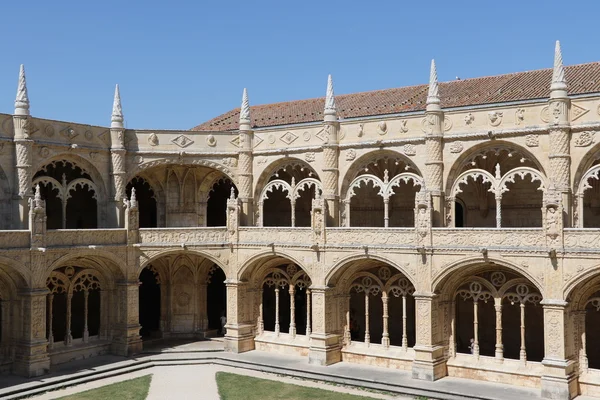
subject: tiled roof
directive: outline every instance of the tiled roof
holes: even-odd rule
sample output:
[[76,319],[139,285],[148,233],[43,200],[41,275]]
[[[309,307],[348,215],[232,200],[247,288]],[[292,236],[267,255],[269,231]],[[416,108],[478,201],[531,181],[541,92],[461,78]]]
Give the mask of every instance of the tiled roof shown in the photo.
[[[549,98],[552,69],[539,70],[487,77],[458,80],[440,83],[440,95],[442,108],[447,108]],[[413,86],[336,96],[336,103],[339,117],[344,118],[362,117],[424,110],[428,85]],[[251,106],[252,127],[266,127],[319,121],[323,120],[324,97],[312,99]],[[570,95],[574,95],[600,92],[600,62],[589,63],[564,67]],[[194,131],[238,130],[239,107],[193,128]]]

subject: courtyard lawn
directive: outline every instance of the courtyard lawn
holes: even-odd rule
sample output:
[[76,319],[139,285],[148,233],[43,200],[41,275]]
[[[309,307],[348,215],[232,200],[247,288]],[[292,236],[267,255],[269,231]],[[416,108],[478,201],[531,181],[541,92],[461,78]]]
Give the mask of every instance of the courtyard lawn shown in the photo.
[[360,396],[308,387],[292,384],[288,384],[276,381],[223,372],[217,372],[216,379],[219,393],[221,400],[263,400],[268,399],[291,400],[306,400],[310,399],[329,400],[374,400],[370,397]]
[[59,398],[58,400],[102,400],[106,399],[131,400],[145,400],[148,394],[151,380],[151,375],[147,375],[141,377],[129,380],[108,385],[98,388]]

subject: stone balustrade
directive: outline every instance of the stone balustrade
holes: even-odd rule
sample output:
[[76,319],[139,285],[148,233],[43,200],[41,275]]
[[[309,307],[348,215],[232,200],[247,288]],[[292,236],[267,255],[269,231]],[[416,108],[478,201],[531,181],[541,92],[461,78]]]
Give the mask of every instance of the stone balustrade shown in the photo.
[[143,228],[139,230],[140,234],[140,242],[144,244],[158,245],[181,244],[223,244],[228,242],[226,227],[205,227],[183,228]]
[[48,230],[46,234],[46,247],[59,246],[78,246],[101,245],[125,245],[127,242],[127,229],[61,229],[57,230]]
[[30,239],[31,235],[30,231],[26,230],[7,230],[5,231],[0,231],[0,248],[30,248]]

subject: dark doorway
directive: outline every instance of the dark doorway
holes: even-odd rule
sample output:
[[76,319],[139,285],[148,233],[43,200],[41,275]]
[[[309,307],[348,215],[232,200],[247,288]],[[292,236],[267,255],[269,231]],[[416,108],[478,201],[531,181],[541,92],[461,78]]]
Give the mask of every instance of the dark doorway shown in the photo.
[[140,333],[143,339],[155,338],[160,336],[161,301],[161,289],[160,285],[157,281],[157,276],[150,268],[144,268],[140,274],[139,303],[139,321],[141,326]]

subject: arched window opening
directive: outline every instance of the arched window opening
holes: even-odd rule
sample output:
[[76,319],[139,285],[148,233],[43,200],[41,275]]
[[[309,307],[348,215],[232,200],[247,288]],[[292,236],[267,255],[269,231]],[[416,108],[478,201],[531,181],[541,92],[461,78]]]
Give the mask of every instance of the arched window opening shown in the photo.
[[157,213],[157,203],[154,191],[148,182],[144,178],[137,176],[128,183],[126,187],[126,193],[128,198],[131,198],[131,192],[132,188],[135,188],[136,198],[138,202],[139,216],[139,224],[140,228],[153,228],[158,226]]
[[215,183],[209,193],[207,204],[207,226],[226,226],[226,219],[227,199],[229,199],[231,195],[231,189],[234,189],[235,196],[237,199],[238,193],[237,189],[230,180],[226,178],[222,178]]
[[522,278],[510,272],[494,271],[479,274],[466,279],[456,292],[455,299],[455,321],[452,325],[452,337],[455,338],[450,350],[451,355],[458,353],[471,354],[476,357],[484,356],[493,357],[500,360],[507,359],[515,359],[525,363],[529,361],[541,361],[544,355],[543,332],[543,310],[540,304],[542,297],[535,287]]
[[408,279],[402,274],[387,266],[380,266],[359,272],[350,277],[351,284],[349,290],[344,337],[346,345],[350,345],[354,342],[361,342],[367,344],[380,344],[386,348],[393,346],[401,347],[404,351],[415,345],[415,301],[413,295],[415,289]]
[[503,193],[501,206],[502,208],[502,227],[510,228],[513,227],[542,227],[542,215],[543,191],[539,190],[540,182],[533,182],[527,177],[523,177],[516,175],[513,183],[506,184],[507,191]]
[[600,160],[596,160],[591,167],[585,173],[582,178],[574,198],[574,222],[576,227],[591,228],[600,228]]
[[585,304],[583,315],[584,320],[583,327],[584,331],[581,336],[581,354],[580,358],[583,364],[581,367],[584,371],[589,368],[594,369],[600,369],[600,346],[597,345],[596,339],[600,333],[600,291],[595,292],[597,293],[592,294]]
[[207,280],[207,307],[208,329],[211,331],[217,331],[220,336],[225,334],[221,318],[226,316],[227,304],[227,295],[225,283],[226,277],[222,269],[215,264],[213,264],[209,270]]
[[[483,176],[467,177],[465,184],[460,186],[461,191],[456,197],[455,205],[460,204],[462,209],[461,202],[469,210],[467,218],[463,220],[465,227],[496,227],[496,203],[492,187],[492,183]],[[459,227],[456,219],[455,221],[455,227]]]
[[299,162],[286,165],[278,170],[270,177],[268,182],[263,189],[259,201],[259,223],[263,226],[278,226],[309,227],[311,223],[312,202],[318,189],[322,195],[322,187],[314,170],[307,165]]
[[79,267],[68,266],[53,271],[47,280],[47,287],[50,292],[47,296],[47,329],[49,348],[54,348],[55,344],[61,341],[63,345],[68,347],[81,342],[86,343],[93,339],[100,338],[101,322],[101,283],[96,271]]
[[154,267],[150,265],[142,270],[139,278],[140,282],[139,293],[139,322],[141,326],[140,334],[143,340],[161,337],[161,328],[160,324],[161,318],[161,287],[160,276]]
[[344,201],[345,207],[343,214],[343,223],[355,227],[414,227],[415,199],[416,193],[424,188],[423,181],[415,172],[413,167],[400,157],[382,157],[367,162],[359,168],[357,174],[350,184]]
[[46,201],[47,219],[47,229],[93,229],[98,227],[98,191],[89,173],[80,167],[68,161],[62,160],[53,162],[45,166],[36,173],[33,180],[33,187],[39,185],[42,198]]
[[277,335],[287,334],[294,338],[297,334],[309,336],[311,332],[311,315],[310,298],[311,294],[309,289],[311,282],[307,274],[300,268],[294,264],[269,269],[261,285],[261,291],[257,331],[259,335],[266,331],[273,332]]

